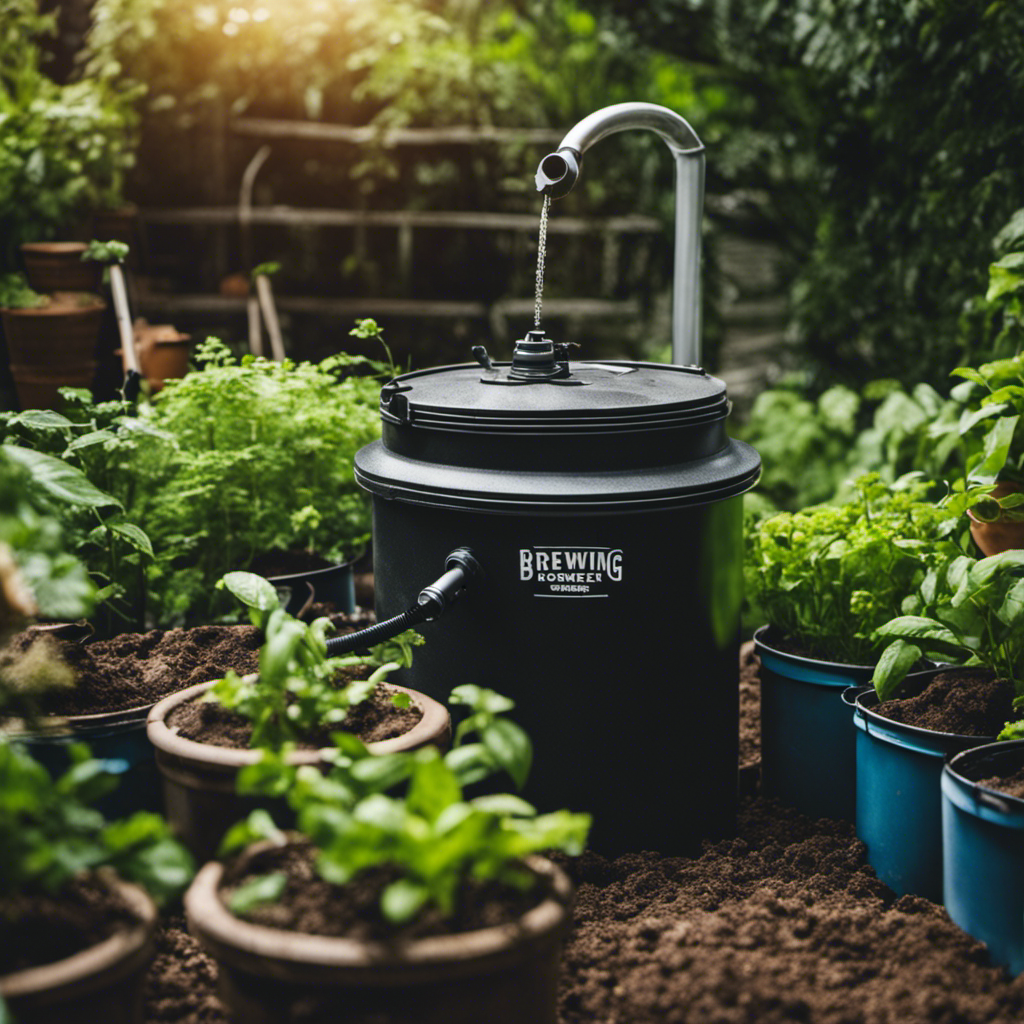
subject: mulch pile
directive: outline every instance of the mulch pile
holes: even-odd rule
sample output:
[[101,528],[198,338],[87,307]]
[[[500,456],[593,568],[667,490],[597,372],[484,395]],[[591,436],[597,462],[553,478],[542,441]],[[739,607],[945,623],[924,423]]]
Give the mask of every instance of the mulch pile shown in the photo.
[[[863,847],[847,824],[811,820],[773,803],[754,797],[742,805],[737,838],[708,845],[699,858],[664,857],[656,853],[634,853],[611,860],[592,854],[564,863],[577,885],[575,926],[565,954],[559,1020],[563,1024],[767,1024],[793,1021],[817,1024],[1018,1024],[1024,1017],[1024,983],[989,965],[985,948],[951,924],[943,908],[916,896],[897,898],[865,863]],[[149,974],[146,1024],[226,1024],[213,995],[215,969],[176,919],[161,934],[160,956]],[[756,756],[758,686],[748,657],[741,671],[741,763],[752,764]]]

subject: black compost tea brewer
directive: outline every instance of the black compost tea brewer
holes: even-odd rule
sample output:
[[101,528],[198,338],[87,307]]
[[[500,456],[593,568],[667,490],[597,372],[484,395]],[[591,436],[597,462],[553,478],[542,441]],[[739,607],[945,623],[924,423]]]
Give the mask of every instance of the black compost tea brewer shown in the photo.
[[[380,625],[330,643],[332,652],[373,643],[415,624],[427,639],[402,681],[443,701],[455,685],[477,683],[513,697],[518,720],[535,741],[535,761],[526,796],[544,810],[563,806],[594,813],[593,847],[605,853],[629,849],[693,850],[702,838],[727,834],[734,825],[737,775],[738,717],[737,659],[742,587],[742,495],[761,473],[757,452],[725,435],[729,404],[724,383],[700,370],[700,226],[703,201],[704,148],[686,120],[664,107],[629,102],[599,110],[579,123],[537,169],[537,189],[552,199],[569,193],[587,148],[610,133],[629,128],[650,128],[666,141],[676,160],[676,227],[672,364],[570,361],[564,348],[535,329],[517,343],[511,363],[493,362],[481,348],[476,363],[409,372],[381,389],[382,438],[356,454],[355,479],[372,494],[376,606]],[[465,588],[467,593],[441,624],[435,621]]]

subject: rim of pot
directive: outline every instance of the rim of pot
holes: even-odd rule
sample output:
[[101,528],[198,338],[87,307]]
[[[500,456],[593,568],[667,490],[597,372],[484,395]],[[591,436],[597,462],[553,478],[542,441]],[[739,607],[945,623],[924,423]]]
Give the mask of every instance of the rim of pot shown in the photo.
[[[146,727],[149,741],[161,751],[176,756],[204,762],[229,769],[239,769],[258,762],[262,755],[258,749],[223,747],[182,737],[167,724],[167,718],[174,709],[206,692],[216,681],[197,684],[167,696],[155,704],[149,712]],[[423,716],[410,730],[399,736],[367,744],[367,748],[376,755],[392,753],[422,745],[449,726],[450,719],[448,711],[441,703],[416,690],[387,682],[379,684],[393,691],[407,693]],[[288,758],[290,764],[315,765],[322,763],[324,751],[332,748],[293,751]]]
[[82,715],[57,716],[51,715],[39,718],[34,728],[11,729],[0,721],[0,734],[12,739],[31,741],[63,737],[71,733],[84,735],[123,725],[144,725],[150,712],[158,702],[153,701],[146,704],[120,710]]
[[957,762],[971,761],[975,759],[1005,752],[1019,751],[1024,755],[1024,739],[998,741],[981,744],[958,753],[945,762],[944,769],[960,783],[977,792],[991,793],[1007,803],[1014,813],[1024,814],[1024,799],[986,785],[963,774]]
[[[60,304],[37,307],[16,308],[2,307],[2,311],[5,315],[17,317],[50,316],[74,316],[86,314],[102,313],[107,307],[106,302],[99,297],[95,297],[95,301],[85,305],[68,305]],[[90,295],[90,293],[82,292],[75,292],[71,293],[54,293],[54,295]]]
[[347,568],[351,569],[366,553],[367,546],[363,545],[357,552],[344,562],[334,562],[318,569],[305,570],[263,577],[269,582],[279,584],[285,584],[294,580],[335,573]]
[[0,995],[7,999],[17,999],[37,995],[43,1003],[59,997],[59,990],[81,983],[100,973],[109,973],[112,980],[133,971],[142,957],[148,959],[147,944],[155,929],[158,913],[156,905],[143,889],[122,879],[111,872],[101,870],[95,874],[123,898],[137,919],[130,927],[118,931],[97,944],[61,960],[0,976]]
[[[864,715],[876,721],[884,727],[893,728],[924,736],[935,737],[957,741],[971,740],[976,741],[978,746],[990,744],[995,738],[991,736],[981,736],[940,731],[900,722],[879,714],[874,707],[865,707],[864,700],[873,700],[877,703],[881,703],[875,690],[871,688],[856,696],[855,702],[856,708]],[[991,675],[990,670],[977,666],[968,667],[947,665],[921,671],[912,675],[915,681],[925,682],[941,673],[954,670],[979,675]]]
[[34,253],[64,253],[68,254],[85,252],[88,247],[86,243],[77,241],[54,241],[44,242],[38,241],[36,242],[25,242],[20,245],[20,251]]
[[[218,861],[208,862],[199,872],[183,898],[191,929],[199,931],[201,940],[216,945],[216,957],[243,968],[254,957],[263,957],[309,967],[373,972],[375,984],[386,983],[379,975],[389,971],[393,982],[420,969],[441,964],[457,964],[471,968],[480,962],[515,954],[521,948],[553,932],[567,922],[572,896],[571,882],[558,866],[542,857],[530,856],[523,860],[527,867],[550,884],[550,892],[541,902],[513,922],[449,935],[420,938],[402,944],[302,933],[250,923],[231,914],[218,893],[225,865]],[[249,849],[255,852],[272,844],[259,843]]]
[[774,647],[762,638],[768,630],[774,628],[769,623],[757,628],[753,636],[755,647],[759,646],[763,647],[775,655],[807,666],[823,666],[839,670],[848,671],[852,669],[873,672],[875,665],[868,665],[844,662],[830,661],[790,653]]

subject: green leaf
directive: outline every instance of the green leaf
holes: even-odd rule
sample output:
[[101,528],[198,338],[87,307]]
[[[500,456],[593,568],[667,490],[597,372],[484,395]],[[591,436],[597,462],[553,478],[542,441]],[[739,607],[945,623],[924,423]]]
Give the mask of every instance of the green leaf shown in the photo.
[[484,728],[481,734],[481,741],[500,767],[508,771],[519,790],[525,786],[532,762],[532,746],[525,732],[515,723],[506,719],[496,719]]
[[1009,569],[1024,566],[1024,550],[1013,549],[992,556],[981,559],[974,564],[969,573],[970,586],[975,590],[982,588],[996,575]]
[[264,809],[258,809],[251,812],[247,818],[233,825],[227,832],[221,842],[219,852],[222,856],[245,848],[256,842],[267,840],[281,847],[286,841],[287,837],[275,824],[269,813]]
[[494,794],[478,797],[469,802],[473,807],[484,812],[503,816],[528,817],[536,815],[536,808],[518,796],[506,793],[504,794]]
[[74,425],[71,420],[57,412],[50,410],[31,409],[25,411],[13,418],[12,423],[39,430],[50,430],[54,429],[62,431],[73,429]]
[[462,801],[462,794],[454,773],[434,748],[427,751],[416,755],[411,781],[407,798],[407,805],[410,812],[421,816],[432,823],[448,806]]
[[116,436],[111,430],[101,429],[100,430],[92,431],[75,438],[68,446],[68,451],[79,451],[100,444],[116,440]]
[[986,434],[983,451],[983,461],[971,471],[971,478],[981,483],[994,483],[1005,466],[1019,419],[1019,415],[999,417]]
[[466,684],[453,689],[449,698],[449,703],[468,706],[475,711],[482,711],[491,714],[500,714],[513,710],[515,705],[512,700],[492,690],[472,684]]
[[402,924],[412,919],[426,903],[430,895],[429,890],[420,883],[404,878],[391,883],[384,891],[381,898],[381,910],[386,919],[395,924]]
[[894,697],[910,669],[923,656],[920,647],[900,639],[889,645],[883,652],[876,665],[872,679],[872,683],[880,701],[884,702]]
[[32,475],[32,483],[59,500],[72,504],[99,508],[111,506],[123,508],[118,500],[100,490],[79,470],[61,460],[34,450],[13,445],[4,445],[3,450],[12,460],[27,468]]
[[287,886],[287,875],[282,872],[275,873],[251,879],[240,886],[232,893],[228,905],[231,913],[237,916],[244,916],[260,905],[277,901],[283,894]]
[[141,528],[133,523],[122,522],[108,524],[109,529],[115,534],[125,540],[135,549],[152,558],[154,553],[149,537]]
[[878,636],[899,639],[923,641],[922,646],[929,650],[933,649],[960,656],[964,651],[964,646],[959,638],[948,628],[934,619],[916,616],[904,616],[891,620],[876,631]]
[[280,607],[280,602],[275,589],[271,583],[263,577],[253,573],[242,571],[234,571],[225,574],[217,584],[218,588],[225,588],[242,603],[248,607],[263,612],[268,612]]
[[989,286],[985,299],[990,302],[1024,288],[1024,253],[1016,252],[1007,255],[989,266]]

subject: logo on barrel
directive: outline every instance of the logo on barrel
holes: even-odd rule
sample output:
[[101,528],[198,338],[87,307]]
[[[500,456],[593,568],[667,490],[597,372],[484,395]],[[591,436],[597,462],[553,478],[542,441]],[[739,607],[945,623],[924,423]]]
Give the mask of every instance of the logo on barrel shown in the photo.
[[537,546],[519,549],[519,573],[521,581],[531,583],[536,597],[555,598],[581,598],[610,597],[611,585],[621,583],[623,570],[623,553],[621,549],[583,546],[573,547]]

